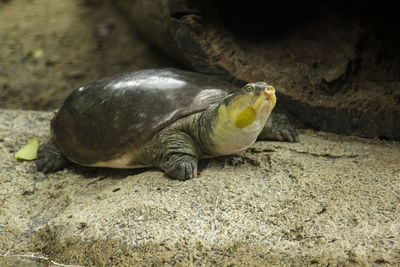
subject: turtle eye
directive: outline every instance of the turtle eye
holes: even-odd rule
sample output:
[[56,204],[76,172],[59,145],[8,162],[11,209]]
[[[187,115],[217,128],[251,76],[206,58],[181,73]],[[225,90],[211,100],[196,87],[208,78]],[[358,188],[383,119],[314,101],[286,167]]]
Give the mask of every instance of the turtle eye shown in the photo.
[[244,91],[248,93],[250,93],[254,92],[255,87],[253,86],[255,85],[249,84],[245,86]]

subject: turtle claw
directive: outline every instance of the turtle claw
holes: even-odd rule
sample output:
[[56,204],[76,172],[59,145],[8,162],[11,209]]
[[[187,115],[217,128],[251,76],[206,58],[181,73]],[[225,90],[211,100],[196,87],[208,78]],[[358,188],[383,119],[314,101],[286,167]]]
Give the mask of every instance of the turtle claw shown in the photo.
[[294,129],[290,130],[284,129],[278,134],[280,135],[282,139],[281,141],[295,142],[299,142],[299,138],[296,130]]
[[53,140],[49,140],[46,144],[41,145],[38,150],[36,162],[37,170],[42,172],[45,174],[59,170],[64,168],[71,163],[62,153],[55,145]]
[[163,171],[164,170],[167,175],[174,179],[180,180],[182,181],[197,177],[197,159],[192,156],[188,155],[173,155],[169,157],[169,158],[166,162],[161,164],[160,167]]

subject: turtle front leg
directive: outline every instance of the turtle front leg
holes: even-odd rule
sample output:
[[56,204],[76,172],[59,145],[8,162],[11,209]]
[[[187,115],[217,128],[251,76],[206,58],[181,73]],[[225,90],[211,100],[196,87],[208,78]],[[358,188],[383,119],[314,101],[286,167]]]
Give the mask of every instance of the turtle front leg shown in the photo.
[[296,130],[290,123],[286,115],[277,113],[272,113],[266,123],[262,131],[258,136],[258,140],[284,141],[293,142],[299,142],[298,134]]
[[186,133],[181,131],[176,132],[165,136],[163,153],[160,161],[158,167],[163,170],[166,174],[172,178],[180,180],[185,180],[197,177],[197,169],[199,154],[195,143],[191,136]]
[[198,159],[190,155],[175,153],[177,154],[170,154],[167,160],[163,162],[159,165],[159,168],[165,171],[166,174],[172,178],[177,179],[182,181],[197,177],[197,171]]
[[185,132],[177,130],[169,131],[170,130],[165,130],[154,137],[145,148],[141,151],[144,158],[148,158],[145,161],[164,171],[171,178],[179,180],[185,180],[197,177],[197,168],[199,157],[199,152],[196,144],[192,137]]

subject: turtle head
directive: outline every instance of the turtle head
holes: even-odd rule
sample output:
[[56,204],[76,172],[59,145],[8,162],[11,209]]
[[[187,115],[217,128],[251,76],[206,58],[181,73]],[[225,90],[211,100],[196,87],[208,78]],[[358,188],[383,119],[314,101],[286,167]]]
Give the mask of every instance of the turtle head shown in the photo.
[[276,102],[275,89],[264,82],[247,83],[243,88],[228,96],[221,102],[217,109],[214,126],[213,138],[220,153],[227,154],[238,152],[243,150],[252,145],[263,128]]
[[249,83],[233,94],[223,100],[218,111],[218,118],[228,121],[233,124],[235,128],[243,129],[250,126],[258,119],[264,119],[266,120],[274,107],[276,102],[275,89],[264,82],[258,82],[254,83]]

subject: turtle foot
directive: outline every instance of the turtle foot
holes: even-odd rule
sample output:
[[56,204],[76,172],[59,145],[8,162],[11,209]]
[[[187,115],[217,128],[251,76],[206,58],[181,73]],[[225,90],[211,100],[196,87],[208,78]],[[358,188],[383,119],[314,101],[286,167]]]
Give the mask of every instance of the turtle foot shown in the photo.
[[299,142],[299,137],[297,132],[295,128],[291,124],[285,114],[272,114],[271,118],[267,122],[263,130],[259,135],[258,140],[284,141],[291,142]]
[[56,171],[64,168],[71,164],[71,163],[62,153],[56,146],[52,139],[46,143],[40,146],[37,153],[37,157],[36,162],[37,170],[42,172],[46,174],[47,173]]
[[166,162],[160,164],[160,168],[165,171],[167,175],[174,179],[181,180],[181,181],[186,180],[197,177],[197,164],[198,160],[195,157],[188,155],[175,154],[170,156]]

